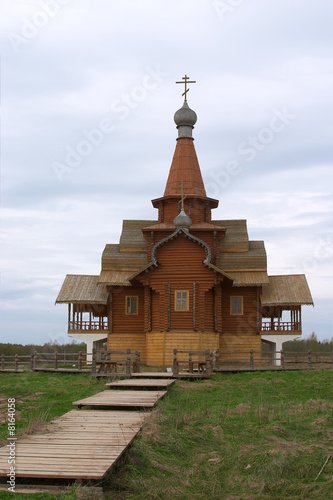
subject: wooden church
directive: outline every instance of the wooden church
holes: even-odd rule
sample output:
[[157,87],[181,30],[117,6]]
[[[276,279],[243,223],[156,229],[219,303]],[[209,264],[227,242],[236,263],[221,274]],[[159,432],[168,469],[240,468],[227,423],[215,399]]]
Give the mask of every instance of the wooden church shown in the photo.
[[176,147],[163,195],[151,201],[158,214],[156,220],[124,220],[119,244],[106,244],[102,256],[100,276],[67,275],[55,303],[68,303],[68,336],[87,342],[87,352],[92,352],[93,347],[99,348],[106,342],[107,348],[113,350],[136,349],[140,351],[142,363],[154,366],[171,366],[173,348],[184,350],[216,349],[234,351],[253,349],[260,352],[264,341],[273,350],[281,350],[283,342],[297,338],[302,334],[301,305],[314,305],[305,275],[268,276],[264,241],[251,241],[248,236],[246,220],[212,220],[212,211],[218,207],[218,201],[207,196],[193,141],[192,131],[197,120],[196,114],[187,104],[188,79],[185,75],[184,105],[175,113],[174,118],[178,131]]

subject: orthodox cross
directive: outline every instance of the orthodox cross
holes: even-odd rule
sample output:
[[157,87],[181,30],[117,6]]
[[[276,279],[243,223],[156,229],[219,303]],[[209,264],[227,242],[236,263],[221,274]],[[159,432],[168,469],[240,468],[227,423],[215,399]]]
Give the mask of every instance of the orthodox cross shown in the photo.
[[[184,181],[182,180],[177,184],[180,184],[181,190],[181,200],[177,203],[181,203],[181,210],[184,210],[184,201],[186,197],[185,195],[184,197],[184,189],[190,189],[185,187],[184,186]],[[176,187],[171,188],[177,190],[179,189],[178,185],[177,187]]]
[[187,96],[186,95],[189,90],[191,90],[186,86],[190,83],[196,83],[196,81],[190,81],[189,77],[186,74],[183,78],[182,76],[182,80],[185,80],[183,81],[174,82],[177,84],[184,84],[185,86],[185,92],[181,95],[184,96],[185,96],[185,101],[187,100]]

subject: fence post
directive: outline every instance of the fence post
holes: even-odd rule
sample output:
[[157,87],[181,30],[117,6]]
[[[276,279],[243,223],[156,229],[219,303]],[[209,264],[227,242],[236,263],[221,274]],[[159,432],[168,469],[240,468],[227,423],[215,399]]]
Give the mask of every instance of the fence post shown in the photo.
[[281,365],[281,369],[285,370],[284,369],[285,367],[284,360],[284,353],[283,349],[281,349],[280,354]]
[[96,348],[93,348],[92,357],[92,375],[95,375],[96,373]]
[[18,371],[18,366],[19,358],[17,354],[16,353],[14,361],[15,367],[15,371]]
[[135,353],[135,366],[134,371],[135,373],[139,373],[140,371],[140,351],[136,350]]
[[219,349],[216,349],[215,352],[215,369],[216,371],[219,370]]
[[131,374],[131,350],[129,347],[127,350],[127,356],[126,371],[126,375],[130,376]]
[[82,370],[82,353],[80,350],[78,358],[78,369],[81,370]]
[[309,350],[308,353],[308,369],[311,369],[311,360],[312,362],[311,355],[311,350]]
[[213,361],[214,357],[213,352],[209,352],[209,357],[210,371],[209,375],[211,376],[213,373],[214,365]]
[[210,353],[209,349],[206,349],[205,352],[206,371],[206,375],[209,376],[211,375],[210,364]]
[[253,349],[250,349],[250,368],[253,369],[254,369],[254,353]]
[[6,355],[2,354],[1,359],[1,366],[2,370],[5,370],[5,356]]
[[189,356],[189,373],[193,373],[193,365],[192,358],[192,354],[190,351]]
[[38,361],[38,355],[36,350],[34,353],[34,371],[37,367]]
[[177,350],[175,347],[173,350],[173,375],[177,375],[179,370],[177,360]]
[[58,370],[58,353],[56,350],[55,355],[54,369],[57,370]]

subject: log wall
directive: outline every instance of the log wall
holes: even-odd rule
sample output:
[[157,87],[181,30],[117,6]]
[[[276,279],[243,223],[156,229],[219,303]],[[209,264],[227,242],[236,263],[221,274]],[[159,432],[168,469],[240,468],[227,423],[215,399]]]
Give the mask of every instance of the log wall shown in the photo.
[[[257,287],[232,287],[225,284],[222,287],[222,330],[223,334],[228,335],[240,336],[255,335],[260,331],[260,325],[258,325],[257,308]],[[232,296],[243,297],[243,315],[232,315],[230,312],[230,299]]]
[[140,360],[142,364],[145,364],[147,359],[146,338],[146,333],[135,334],[131,332],[126,332],[117,334],[113,333],[108,335],[107,342],[107,350],[125,350],[130,347],[132,351],[139,350],[140,352]]
[[[125,333],[129,331],[133,333],[141,333],[145,331],[144,310],[144,291],[142,287],[136,287],[123,287],[115,290],[112,294],[112,329],[113,333]],[[138,314],[125,315],[125,300],[126,296],[138,296]]]
[[173,349],[175,348],[179,350],[203,350],[207,349],[214,350],[219,346],[219,335],[214,332],[188,332],[174,331],[172,332],[151,332],[147,334],[147,364],[151,366],[172,366],[173,358]]
[[247,356],[248,358],[250,349],[252,349],[257,352],[261,352],[261,335],[240,335],[236,336],[232,335],[223,335],[225,334],[219,336],[219,347],[220,351],[247,351],[247,354],[237,353],[220,353],[220,359],[241,359]]

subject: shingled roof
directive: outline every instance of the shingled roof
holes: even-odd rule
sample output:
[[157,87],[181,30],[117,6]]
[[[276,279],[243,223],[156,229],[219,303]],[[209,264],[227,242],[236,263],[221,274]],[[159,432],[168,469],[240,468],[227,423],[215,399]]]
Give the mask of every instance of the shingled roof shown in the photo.
[[64,282],[56,300],[56,303],[74,303],[107,304],[107,299],[108,295],[106,286],[98,283],[99,279],[99,276],[87,275],[66,275]]
[[269,287],[263,287],[263,292],[261,296],[261,300],[262,306],[277,306],[314,305],[305,275],[291,275],[269,276]]

